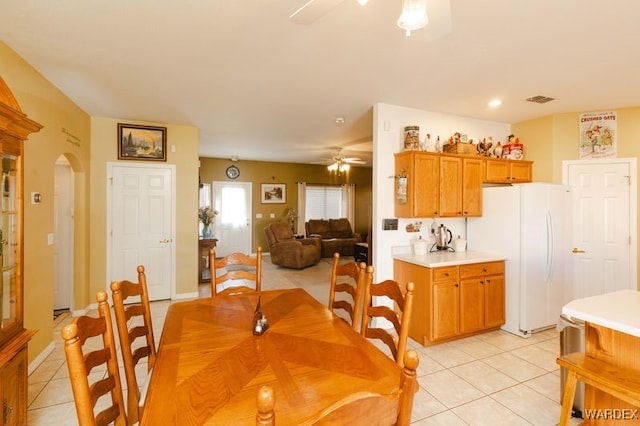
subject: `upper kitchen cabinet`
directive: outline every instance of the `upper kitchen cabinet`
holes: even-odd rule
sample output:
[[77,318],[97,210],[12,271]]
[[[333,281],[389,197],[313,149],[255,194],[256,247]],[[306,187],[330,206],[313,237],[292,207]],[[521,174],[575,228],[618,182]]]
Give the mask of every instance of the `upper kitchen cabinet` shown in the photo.
[[483,160],[479,158],[456,155],[447,155],[425,152],[406,151],[395,155],[395,172],[396,182],[395,213],[396,217],[453,217],[482,216],[482,194]]
[[486,183],[526,183],[532,181],[532,172],[533,162],[521,160],[512,160],[495,158],[485,159],[485,172],[483,181]]
[[440,205],[440,156],[432,153],[407,151],[395,155],[395,216],[400,217],[433,217],[438,216]]
[[27,385],[27,344],[34,332],[24,329],[23,322],[23,201],[23,143],[29,134],[40,130],[42,126],[28,118],[21,110],[15,98],[0,77],[0,155],[2,159],[2,185],[0,235],[0,261],[2,265],[2,275],[0,283],[0,396],[3,402],[2,425],[26,425]]

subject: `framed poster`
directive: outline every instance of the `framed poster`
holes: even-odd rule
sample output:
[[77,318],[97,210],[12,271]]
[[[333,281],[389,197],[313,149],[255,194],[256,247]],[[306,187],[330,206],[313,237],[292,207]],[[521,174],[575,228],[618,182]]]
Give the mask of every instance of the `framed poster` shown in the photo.
[[286,203],[286,184],[261,184],[261,203]]
[[613,111],[608,112],[586,113],[580,115],[580,144],[579,149],[580,153],[579,158],[584,159],[608,158],[617,156],[617,113]]
[[137,160],[166,161],[166,127],[161,127],[126,124],[118,123],[118,159],[123,160]]

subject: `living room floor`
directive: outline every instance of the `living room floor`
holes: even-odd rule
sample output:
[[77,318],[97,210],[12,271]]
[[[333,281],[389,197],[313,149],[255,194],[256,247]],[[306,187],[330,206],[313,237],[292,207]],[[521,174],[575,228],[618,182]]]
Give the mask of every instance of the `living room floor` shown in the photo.
[[[555,361],[559,353],[559,334],[554,328],[534,334],[530,339],[524,339],[502,331],[495,331],[427,348],[410,339],[410,346],[418,351],[420,358],[418,377],[420,388],[415,397],[411,424],[422,425],[537,425],[552,426],[558,424],[560,407],[560,388],[559,369]],[[27,424],[32,425],[77,425],[77,421],[60,332],[61,328],[72,319],[66,314],[56,319],[54,330],[55,349],[29,377]],[[284,269],[271,264],[269,257],[265,255],[263,265],[263,290],[302,287],[323,304],[327,303],[332,259],[324,259],[317,265],[301,270]],[[151,302],[155,341],[159,341],[166,311],[171,301]],[[199,285],[200,298],[211,295],[208,285]],[[578,424],[577,419],[572,419],[572,424]],[[345,262],[353,259],[345,256]],[[97,315],[95,310],[89,315]],[[125,374],[121,368],[121,378]]]

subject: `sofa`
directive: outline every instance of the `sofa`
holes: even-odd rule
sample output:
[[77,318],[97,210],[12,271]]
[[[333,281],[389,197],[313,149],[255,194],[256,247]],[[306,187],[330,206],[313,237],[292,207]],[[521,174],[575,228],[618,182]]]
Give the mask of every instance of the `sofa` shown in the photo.
[[320,238],[322,247],[321,254],[323,258],[332,257],[336,251],[342,256],[354,256],[354,244],[362,242],[360,234],[353,232],[349,220],[344,217],[339,219],[312,219],[305,223],[306,234],[307,238],[316,237]]
[[269,247],[271,262],[276,265],[289,268],[300,269],[317,264],[320,260],[321,250],[321,242],[319,238],[295,238],[290,226],[288,223],[278,221],[270,224],[264,228],[266,239]]

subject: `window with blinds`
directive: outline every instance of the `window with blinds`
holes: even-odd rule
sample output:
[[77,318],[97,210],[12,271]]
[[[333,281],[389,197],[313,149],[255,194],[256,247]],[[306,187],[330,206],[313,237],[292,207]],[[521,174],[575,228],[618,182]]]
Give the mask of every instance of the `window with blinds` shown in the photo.
[[305,221],[312,219],[325,219],[345,217],[343,213],[343,191],[341,187],[321,186],[306,186]]

